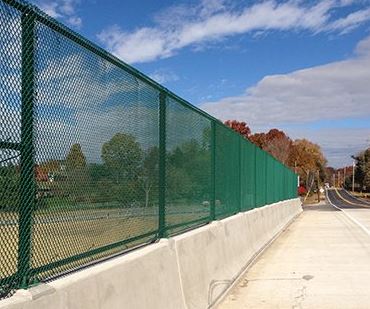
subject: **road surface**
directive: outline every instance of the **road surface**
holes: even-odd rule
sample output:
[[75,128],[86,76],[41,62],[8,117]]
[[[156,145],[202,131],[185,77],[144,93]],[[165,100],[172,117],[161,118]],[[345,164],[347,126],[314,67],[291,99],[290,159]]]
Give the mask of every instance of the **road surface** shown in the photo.
[[370,308],[370,205],[349,195],[343,190],[334,190],[328,190],[328,201],[318,206],[306,206],[304,211],[273,243],[257,260],[240,279],[217,307],[223,309],[259,308],[273,308]]
[[370,202],[368,202],[353,196],[347,191],[343,189],[332,188],[332,189],[327,190],[327,196],[328,202],[342,209],[364,209],[369,208],[370,210]]

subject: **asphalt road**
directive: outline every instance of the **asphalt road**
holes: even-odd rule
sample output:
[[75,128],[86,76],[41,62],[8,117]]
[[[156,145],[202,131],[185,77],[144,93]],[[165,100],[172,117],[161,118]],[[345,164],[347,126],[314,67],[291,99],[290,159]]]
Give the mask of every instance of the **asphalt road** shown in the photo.
[[351,195],[349,192],[343,189],[332,188],[327,190],[327,194],[328,202],[333,205],[339,208],[344,209],[361,209],[368,208],[370,211],[370,202],[364,201]]

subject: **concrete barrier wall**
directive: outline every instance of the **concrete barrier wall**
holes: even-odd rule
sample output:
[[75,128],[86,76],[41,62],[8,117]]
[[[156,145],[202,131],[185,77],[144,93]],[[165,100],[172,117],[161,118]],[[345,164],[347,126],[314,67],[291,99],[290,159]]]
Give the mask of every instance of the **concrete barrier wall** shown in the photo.
[[28,290],[19,290],[11,297],[0,302],[0,308],[25,309],[45,309],[49,308],[62,309],[98,309],[131,308],[135,309],[146,308],[180,308],[208,308],[224,292],[259,251],[297,215],[302,211],[299,198],[262,207],[221,220],[169,239],[145,247],[49,283],[40,285]]
[[207,308],[226,290],[253,257],[302,210],[300,200],[294,199],[269,205],[236,215],[189,232],[174,238],[179,262],[179,266],[186,305],[190,308]]

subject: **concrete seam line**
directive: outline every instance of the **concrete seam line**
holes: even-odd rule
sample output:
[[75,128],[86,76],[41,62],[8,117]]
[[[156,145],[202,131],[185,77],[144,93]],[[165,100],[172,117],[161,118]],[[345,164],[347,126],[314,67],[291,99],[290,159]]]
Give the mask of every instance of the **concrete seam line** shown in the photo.
[[369,236],[370,236],[370,231],[362,224],[356,219],[348,213],[342,209],[333,204],[328,195],[326,191],[326,197],[330,204],[334,207],[342,212],[351,220],[356,224]]
[[217,305],[219,305],[233,288],[234,288],[237,283],[239,283],[242,277],[249,269],[252,266],[256,263],[258,259],[272,244],[295,220],[297,218],[301,215],[302,211],[296,214],[282,227],[280,231],[275,234],[272,239],[265,244],[252,256],[244,267],[239,271],[235,277],[231,279],[231,283],[208,307],[208,309],[215,309]]
[[180,285],[181,293],[182,297],[182,301],[184,305],[184,308],[188,308],[184,291],[183,283],[182,278],[182,272],[179,260],[178,252],[176,243],[174,239],[173,238],[169,238],[168,241],[171,242],[171,248],[173,245],[174,252],[175,252],[177,267],[178,277]]

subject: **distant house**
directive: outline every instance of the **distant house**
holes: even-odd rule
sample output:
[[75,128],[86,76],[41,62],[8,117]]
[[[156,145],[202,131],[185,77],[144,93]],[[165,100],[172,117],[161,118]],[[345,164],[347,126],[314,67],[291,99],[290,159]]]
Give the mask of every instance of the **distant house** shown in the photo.
[[65,167],[65,162],[62,160],[52,160],[39,164],[35,165],[35,177],[37,182],[55,182],[53,181],[64,179]]
[[36,165],[35,168],[35,177],[37,182],[47,182],[49,178],[48,177],[48,172],[44,169],[38,165]]

